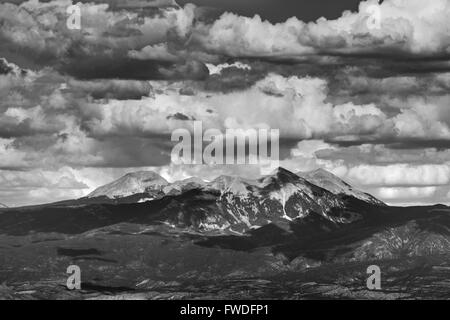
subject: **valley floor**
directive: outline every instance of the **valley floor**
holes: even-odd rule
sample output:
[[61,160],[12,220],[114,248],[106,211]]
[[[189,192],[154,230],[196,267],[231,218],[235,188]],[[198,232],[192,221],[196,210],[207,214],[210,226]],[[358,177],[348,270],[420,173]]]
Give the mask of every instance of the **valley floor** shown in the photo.
[[[62,234],[37,234],[26,236],[0,236],[0,299],[299,299],[450,299],[450,256],[440,255],[421,257],[410,257],[372,261],[355,261],[314,264],[310,261],[288,261],[264,248],[248,252],[202,247],[195,244],[196,238],[189,235],[168,236],[147,228],[123,227],[119,230],[105,230],[70,237]],[[382,270],[381,280],[382,290],[372,292],[366,288],[367,266],[377,264]],[[67,267],[74,264],[81,267],[82,290],[69,291],[66,287]]]

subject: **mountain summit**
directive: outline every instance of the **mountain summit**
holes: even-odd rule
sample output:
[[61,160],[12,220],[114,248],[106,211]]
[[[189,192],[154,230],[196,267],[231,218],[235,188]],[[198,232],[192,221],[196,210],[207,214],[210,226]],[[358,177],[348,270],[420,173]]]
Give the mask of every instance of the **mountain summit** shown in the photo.
[[385,205],[383,202],[369,194],[353,188],[352,186],[343,180],[331,173],[323,169],[318,169],[313,171],[307,172],[301,172],[297,173],[297,175],[309,181],[309,182],[329,191],[335,194],[347,195],[372,204],[381,205]]
[[128,197],[137,194],[149,193],[153,194],[161,192],[163,188],[169,184],[166,180],[156,173],[151,171],[138,171],[140,172],[129,173],[117,180],[108,184],[98,188],[88,195],[87,198],[106,197],[112,199]]

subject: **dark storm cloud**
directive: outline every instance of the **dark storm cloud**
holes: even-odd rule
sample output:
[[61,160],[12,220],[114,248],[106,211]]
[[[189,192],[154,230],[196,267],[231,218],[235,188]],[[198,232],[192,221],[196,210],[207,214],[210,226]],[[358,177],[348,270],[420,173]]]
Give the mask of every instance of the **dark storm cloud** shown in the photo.
[[208,69],[204,63],[197,61],[187,61],[187,62],[179,64],[172,65],[168,67],[161,66],[158,70],[163,77],[160,79],[179,80],[187,79],[198,80],[202,80],[206,79],[209,75]]
[[13,71],[13,68],[10,66],[8,64],[6,60],[7,59],[0,59],[0,74],[7,74]]
[[[291,17],[295,16],[304,21],[314,21],[322,16],[328,19],[334,19],[340,16],[344,10],[356,11],[360,0],[342,0],[338,1],[332,0],[317,0],[313,1],[305,0],[248,0],[244,1],[238,0],[81,0],[82,3],[109,3],[111,10],[118,10],[122,9],[131,10],[138,10],[165,7],[175,7],[189,3],[193,3],[200,7],[213,8],[219,12],[230,11],[245,16],[251,16],[258,14],[267,19],[273,23],[282,22]],[[0,3],[5,2],[17,4],[25,2],[27,0],[0,0]],[[51,2],[51,0],[41,0],[42,3]]]
[[346,10],[357,11],[360,0],[316,0],[312,1],[308,0],[221,0],[176,0],[181,5],[188,3],[193,3],[199,6],[218,8],[223,11],[229,11],[241,15],[251,17],[257,14],[273,23],[284,22],[290,17],[294,16],[303,21],[314,21],[321,17],[329,19],[336,19]]
[[[109,3],[111,10],[119,10],[123,9],[130,10],[139,10],[163,7],[176,7],[179,5],[183,6],[188,3],[193,3],[202,8],[208,9],[217,16],[226,11],[236,13],[240,15],[252,17],[257,14],[273,23],[283,22],[290,17],[295,16],[301,20],[306,21],[314,21],[321,17],[329,19],[336,19],[346,10],[357,11],[360,0],[342,0],[338,1],[332,0],[317,0],[313,1],[309,0],[236,0],[81,0],[82,3]],[[18,4],[26,1],[24,0],[0,0],[0,2],[6,2]],[[41,0],[41,2],[49,2],[52,0]]]
[[170,162],[170,152],[172,148],[172,144],[170,141],[170,136],[160,136],[158,137],[148,138],[138,137],[110,137],[104,140],[99,140],[96,145],[102,160],[91,166],[98,167],[123,168],[153,166],[163,166]]
[[41,134],[50,134],[55,132],[64,128],[64,125],[56,126],[49,125],[48,127],[37,127],[37,128],[33,126],[33,120],[29,119],[26,119],[17,123],[13,117],[3,116],[0,119],[0,138],[10,138]]
[[[268,74],[273,73],[288,77],[292,76],[305,77],[312,77],[325,78],[330,80],[330,87],[333,81],[335,81],[346,65],[343,61],[341,64],[335,63],[328,65],[322,65],[318,63],[311,62],[300,63],[297,61],[277,61],[269,59],[265,60],[258,58],[252,58],[250,59],[230,59],[224,62],[231,66],[223,69],[219,74],[212,74],[203,82],[202,89],[207,91],[216,92],[223,92],[240,91],[245,90],[254,85],[259,81],[265,78]],[[240,62],[250,67],[249,69],[239,68],[232,66],[234,62]]]
[[333,64],[340,66],[352,66],[365,68],[368,76],[381,78],[393,75],[407,75],[450,72],[450,54],[431,54],[429,57],[402,52],[400,53],[390,52],[383,55],[377,53],[360,55],[362,54],[327,54],[331,57],[335,57],[336,59]]
[[[176,1],[172,0],[80,0],[76,2],[87,3],[105,3],[109,4],[112,9],[127,9],[129,10],[134,8],[137,9],[147,8],[170,7],[177,7]],[[0,3],[5,3],[20,4],[29,0],[0,0]],[[40,2],[45,3],[53,2],[51,0],[40,0]]]
[[339,139],[325,139],[326,142],[341,147],[348,147],[364,145],[376,145],[381,144],[385,146],[394,150],[417,150],[425,148],[435,148],[441,150],[450,149],[450,139],[431,139],[427,138],[423,139],[411,139],[405,138],[401,139],[393,137],[382,139],[366,139],[362,138],[351,141],[343,141]]
[[348,146],[332,149],[326,149],[316,152],[317,158],[324,160],[343,160],[348,165],[352,164],[357,165],[363,163],[373,165],[383,165],[401,163],[406,163],[418,165],[427,164],[445,164],[450,158],[450,151],[448,147],[444,148],[438,148],[430,146],[422,146],[411,144],[407,147],[398,148],[395,144],[368,144],[359,146]]
[[172,115],[167,116],[166,119],[171,120],[189,121],[191,121],[195,120],[195,118],[188,116],[182,113],[179,112]]
[[0,57],[0,75],[5,75],[12,74],[16,76],[19,76],[24,77],[27,75],[27,71],[16,66],[8,63],[7,59],[3,58]]
[[91,2],[94,3],[109,3],[111,10],[122,10],[120,9],[131,10],[135,9],[138,10],[155,8],[166,7],[178,7],[177,3],[173,0],[83,0],[80,2],[87,3]]
[[250,87],[254,85],[257,81],[262,80],[270,71],[270,67],[257,61],[248,65],[252,66],[250,70],[242,69],[234,67],[227,68],[223,70],[220,74],[216,74],[212,75],[205,80],[204,85],[204,89],[208,91],[217,92],[224,92],[224,93],[237,90],[245,90]]
[[205,78],[209,74],[205,65],[199,62],[188,62],[184,64],[177,64],[154,61],[146,60],[137,60],[124,57],[122,58],[94,57],[93,58],[77,59],[72,62],[62,66],[59,71],[80,79],[111,79],[146,80],[153,80],[176,79],[180,80],[195,79],[200,80]]
[[85,97],[87,94],[91,96],[95,99],[116,99],[120,100],[139,99],[143,97],[150,96],[152,93],[152,87],[148,81],[140,81],[114,80],[102,79],[95,81],[83,81],[73,80],[69,81],[69,88],[67,90],[79,98]]

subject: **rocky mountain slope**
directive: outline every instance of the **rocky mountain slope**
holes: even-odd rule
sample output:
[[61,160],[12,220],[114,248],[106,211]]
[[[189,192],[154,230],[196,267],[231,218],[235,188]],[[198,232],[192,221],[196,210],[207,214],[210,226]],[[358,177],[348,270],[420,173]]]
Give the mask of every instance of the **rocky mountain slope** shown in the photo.
[[339,194],[346,195],[359,199],[366,202],[378,205],[384,205],[384,203],[371,195],[355,189],[349,184],[331,173],[323,169],[319,169],[309,172],[302,172],[296,173],[300,176],[314,184],[331,192],[335,194]]

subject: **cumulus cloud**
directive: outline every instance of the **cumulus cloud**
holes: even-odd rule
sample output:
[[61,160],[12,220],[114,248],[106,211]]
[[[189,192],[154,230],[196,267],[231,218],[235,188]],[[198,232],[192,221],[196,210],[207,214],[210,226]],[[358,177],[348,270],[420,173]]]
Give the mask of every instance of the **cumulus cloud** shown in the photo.
[[413,185],[418,186],[426,186],[445,185],[450,183],[450,167],[448,164],[442,165],[423,165],[413,166],[402,164],[394,164],[396,165],[380,166],[374,166],[362,165],[353,167],[348,170],[347,176],[366,185],[393,186],[409,186]]
[[423,198],[427,198],[434,195],[437,189],[436,187],[408,187],[404,188],[379,188],[377,192],[379,196],[384,199],[391,200],[396,199]]
[[231,64],[228,63],[216,65],[212,64],[206,64],[207,67],[210,75],[218,74],[220,75],[224,69],[234,68],[238,69],[247,70],[251,70],[251,66],[247,64],[242,63],[238,61]]
[[116,99],[120,100],[139,99],[143,97],[151,95],[153,89],[149,82],[145,81],[123,80],[115,79],[109,80],[101,79],[103,80],[82,81],[71,79],[66,83],[62,84],[61,89],[66,90],[77,96],[84,96],[88,94],[94,99]]
[[[340,19],[332,20],[321,19],[312,23],[305,23],[294,17],[283,23],[273,24],[263,20],[258,16],[251,18],[243,17],[227,12],[211,25],[202,25],[197,28],[196,39],[209,50],[216,52],[225,52],[228,56],[241,57],[261,57],[294,58],[301,59],[315,53],[343,54],[341,55],[358,54],[363,55],[376,50],[381,54],[440,55],[449,53],[449,26],[447,22],[450,6],[447,0],[436,0],[424,10],[422,1],[416,0],[412,1],[398,0],[383,1],[380,5],[377,0],[361,1],[358,13],[344,12]],[[374,10],[368,8],[375,8],[380,14],[380,26],[371,28],[370,24],[371,14]]]
[[377,134],[378,129],[386,126],[386,115],[374,105],[361,106],[349,104],[335,106],[325,101],[327,96],[327,82],[321,79],[313,78],[284,77],[275,74],[271,74],[247,90],[216,94],[212,96],[205,92],[200,92],[194,95],[180,95],[178,91],[166,90],[151,97],[140,100],[131,100],[125,101],[111,100],[107,103],[90,103],[83,107],[84,113],[92,118],[84,123],[92,134],[101,135],[112,133],[123,135],[133,134],[170,133],[180,122],[164,122],[170,115],[180,112],[192,119],[203,120],[205,128],[257,128],[268,127],[280,130],[282,137],[302,139],[321,137],[351,136]]
[[297,157],[316,158],[316,153],[320,151],[329,150],[333,150],[336,148],[335,147],[327,143],[326,143],[322,140],[304,140],[300,142],[299,142],[295,148],[291,149],[291,154],[293,157]]
[[[188,35],[192,26],[195,15],[193,5],[187,5],[183,8],[176,6],[157,6],[156,13],[144,15],[138,12],[123,10],[110,10],[109,5],[104,3],[77,3],[81,11],[81,22],[82,30],[69,30],[66,25],[67,16],[66,9],[72,4],[72,0],[56,0],[43,3],[31,0],[18,5],[6,3],[0,4],[0,19],[2,26],[0,37],[2,44],[0,55],[8,55],[12,51],[21,53],[14,59],[20,58],[29,60],[33,64],[52,66],[62,71],[70,73],[82,78],[90,77],[89,69],[86,64],[91,67],[97,64],[98,77],[121,77],[123,72],[125,78],[134,75],[126,72],[127,67],[136,70],[143,66],[154,70],[143,74],[139,77],[149,79],[165,76],[157,72],[158,68],[164,65],[168,58],[161,59],[161,42],[186,41]],[[150,51],[158,50],[159,54],[154,62],[141,63],[126,56],[129,50],[131,57],[141,59],[143,53],[138,54],[139,50],[143,50],[148,55]],[[106,68],[106,64],[115,68],[108,73],[105,69],[102,73],[101,68]],[[35,30],[32,34],[28,30]]]
[[149,45],[139,50],[131,50],[128,54],[129,57],[144,60],[170,61],[175,62],[179,60],[177,56],[170,53],[166,43],[159,43],[161,44]]
[[[192,129],[192,123],[183,120],[202,120],[205,129],[216,128],[223,130],[230,128],[267,128],[280,129],[282,139],[318,139],[345,142],[355,142],[369,140],[375,142],[385,139],[446,138],[448,134],[447,124],[445,120],[445,99],[425,101],[421,98],[401,103],[397,114],[388,114],[374,104],[357,105],[351,102],[335,105],[329,102],[329,84],[326,79],[310,77],[284,76],[272,73],[248,87],[240,90],[210,93],[206,88],[194,83],[154,81],[150,82],[126,80],[100,80],[82,81],[60,76],[50,71],[42,71],[31,76],[17,76],[8,83],[8,96],[4,103],[0,103],[0,120],[3,124],[0,132],[4,138],[18,138],[11,146],[39,157],[43,152],[52,157],[52,166],[60,160],[66,166],[71,156],[75,156],[80,165],[98,165],[110,163],[112,150],[120,151],[124,146],[113,146],[126,140],[149,139],[148,146],[151,139],[160,139],[158,145],[151,148],[160,154],[155,164],[165,160],[171,148],[167,138],[175,128],[184,127]],[[116,157],[122,160],[120,166],[124,166],[126,157]],[[137,159],[150,159],[141,155]],[[172,116],[182,114],[183,118]],[[60,152],[53,157],[53,152]]]
[[37,169],[30,171],[0,171],[0,197],[7,199],[8,205],[13,206],[24,205],[32,201],[36,203],[53,202],[60,200],[68,199],[82,196],[89,187],[83,182],[78,179],[73,169],[65,167],[57,171],[49,171]]
[[[0,134],[0,174],[10,178],[4,181],[12,190],[2,190],[0,201],[11,205],[38,202],[80,196],[86,191],[135,169],[150,167],[172,180],[197,175],[209,180],[222,173],[253,177],[259,173],[259,168],[245,166],[211,167],[178,167],[170,165],[170,133],[177,128],[192,129],[192,119],[203,121],[203,128],[266,128],[281,129],[282,166],[294,171],[304,171],[324,167],[359,187],[391,202],[407,202],[416,198],[438,201],[445,199],[449,188],[450,104],[450,31],[448,21],[450,6],[447,0],[436,0],[425,5],[417,0],[362,1],[357,12],[345,12],[336,20],[321,19],[307,24],[295,17],[275,25],[258,17],[244,17],[230,13],[204,18],[205,11],[191,4],[181,7],[171,0],[127,1],[106,0],[80,1],[82,30],[68,30],[66,8],[74,2],[69,0],[37,1],[18,1],[0,4]],[[378,8],[381,18],[379,28],[369,28],[369,7]]]
[[[103,74],[109,77],[121,77],[126,65],[137,71],[140,66],[153,70],[142,76],[152,80],[165,76],[157,71],[168,63],[195,61],[209,63],[225,58],[251,58],[307,61],[326,65],[339,64],[342,57],[352,58],[372,56],[374,51],[380,56],[405,57],[436,57],[436,63],[449,54],[450,34],[447,19],[450,7],[446,0],[435,0],[424,10],[421,1],[388,0],[378,4],[377,0],[362,1],[358,12],[344,12],[340,18],[333,20],[320,19],[315,22],[306,23],[293,17],[283,23],[273,24],[258,17],[248,18],[227,12],[212,22],[199,19],[202,11],[190,3],[181,8],[172,1],[131,1],[123,4],[116,1],[79,3],[81,10],[82,32],[67,29],[65,24],[67,17],[66,8],[72,4],[71,0],[55,0],[43,3],[32,0],[20,4],[2,3],[0,18],[2,25],[0,36],[3,44],[0,54],[19,52],[25,58],[36,64],[53,66],[80,77],[89,72],[81,67],[77,74],[75,65],[84,59],[89,64],[99,64],[98,69],[102,67],[102,62],[116,65],[113,72]],[[380,11],[380,28],[371,28],[368,22],[373,7]],[[145,60],[145,64],[133,60]],[[34,30],[32,36],[29,30]]]

